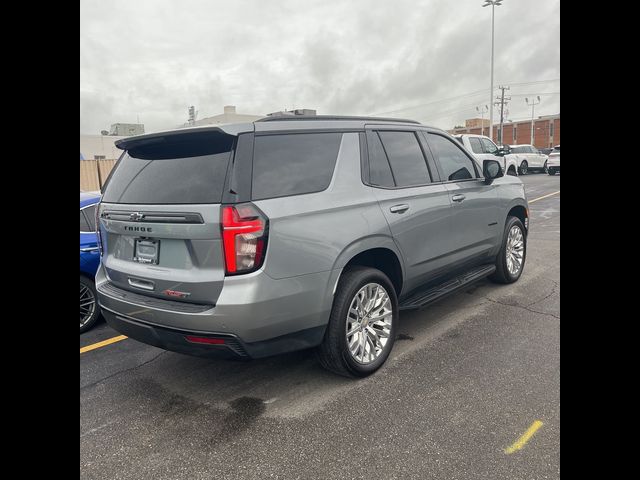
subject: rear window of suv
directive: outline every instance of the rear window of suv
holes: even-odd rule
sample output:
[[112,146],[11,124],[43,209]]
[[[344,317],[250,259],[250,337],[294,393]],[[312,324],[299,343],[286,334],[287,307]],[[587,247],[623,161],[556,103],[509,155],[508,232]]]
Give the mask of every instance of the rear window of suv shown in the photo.
[[103,201],[107,203],[146,204],[183,204],[216,203],[221,202],[227,168],[233,146],[234,136],[212,132],[191,133],[150,140],[149,144],[130,149],[120,159],[105,187]]
[[254,147],[252,187],[252,198],[256,200],[318,192],[324,190],[328,187],[332,177],[342,137],[342,132],[331,132],[327,133],[310,133],[263,135],[255,137]]

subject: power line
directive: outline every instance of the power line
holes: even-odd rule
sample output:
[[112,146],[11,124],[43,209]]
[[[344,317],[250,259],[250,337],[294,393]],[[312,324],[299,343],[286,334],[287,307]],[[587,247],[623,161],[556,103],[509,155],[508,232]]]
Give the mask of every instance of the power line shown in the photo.
[[[467,93],[443,99],[428,102],[405,107],[389,111],[369,113],[368,115],[372,115],[373,116],[400,112],[413,109],[444,102],[468,97],[472,97],[478,95],[483,94],[487,91],[483,89],[478,91],[472,92]],[[540,80],[541,81],[523,82],[518,83],[504,82],[510,84],[511,86],[520,85],[529,85],[559,81],[559,77],[558,79]]]

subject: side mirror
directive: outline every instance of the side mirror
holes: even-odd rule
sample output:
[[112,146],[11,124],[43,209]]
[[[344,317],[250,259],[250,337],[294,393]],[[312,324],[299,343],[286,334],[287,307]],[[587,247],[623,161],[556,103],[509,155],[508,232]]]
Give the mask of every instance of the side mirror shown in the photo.
[[497,156],[504,156],[510,153],[511,151],[509,146],[502,146],[504,147],[500,147],[495,154]]
[[491,184],[495,179],[504,176],[500,163],[497,161],[488,159],[483,161],[483,173],[485,180],[485,184]]

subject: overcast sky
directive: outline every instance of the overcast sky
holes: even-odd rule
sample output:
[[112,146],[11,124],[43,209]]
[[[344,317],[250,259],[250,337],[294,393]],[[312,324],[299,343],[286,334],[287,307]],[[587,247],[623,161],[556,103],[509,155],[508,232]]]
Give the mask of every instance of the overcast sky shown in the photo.
[[[482,8],[482,0],[226,0],[83,0],[80,5],[80,133],[98,133],[115,122],[135,123],[138,118],[148,131],[174,127],[186,122],[188,105],[195,105],[200,118],[221,113],[224,105],[236,105],[238,113],[261,114],[291,108],[313,108],[320,114],[368,115],[373,114],[410,118],[445,130],[476,116],[475,107],[488,104],[490,77],[491,7]],[[560,113],[560,89],[559,0],[505,0],[496,10],[494,86],[511,86],[508,119],[523,120],[532,115],[524,100],[527,95],[541,95],[535,116]]]

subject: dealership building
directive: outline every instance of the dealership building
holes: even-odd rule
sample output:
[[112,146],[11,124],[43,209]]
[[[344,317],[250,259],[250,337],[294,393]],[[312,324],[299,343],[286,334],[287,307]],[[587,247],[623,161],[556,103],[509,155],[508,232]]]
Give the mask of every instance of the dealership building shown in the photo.
[[[533,145],[538,148],[546,148],[555,146],[560,144],[560,114],[555,115],[541,116],[533,120],[534,128],[534,138]],[[495,143],[511,145],[520,144],[531,144],[531,120],[526,121],[512,122],[506,122],[503,124],[504,142],[500,141],[499,124],[494,124],[493,139]],[[448,130],[450,134],[470,134],[489,135],[489,122],[485,119],[474,118],[465,121],[465,126]]]

